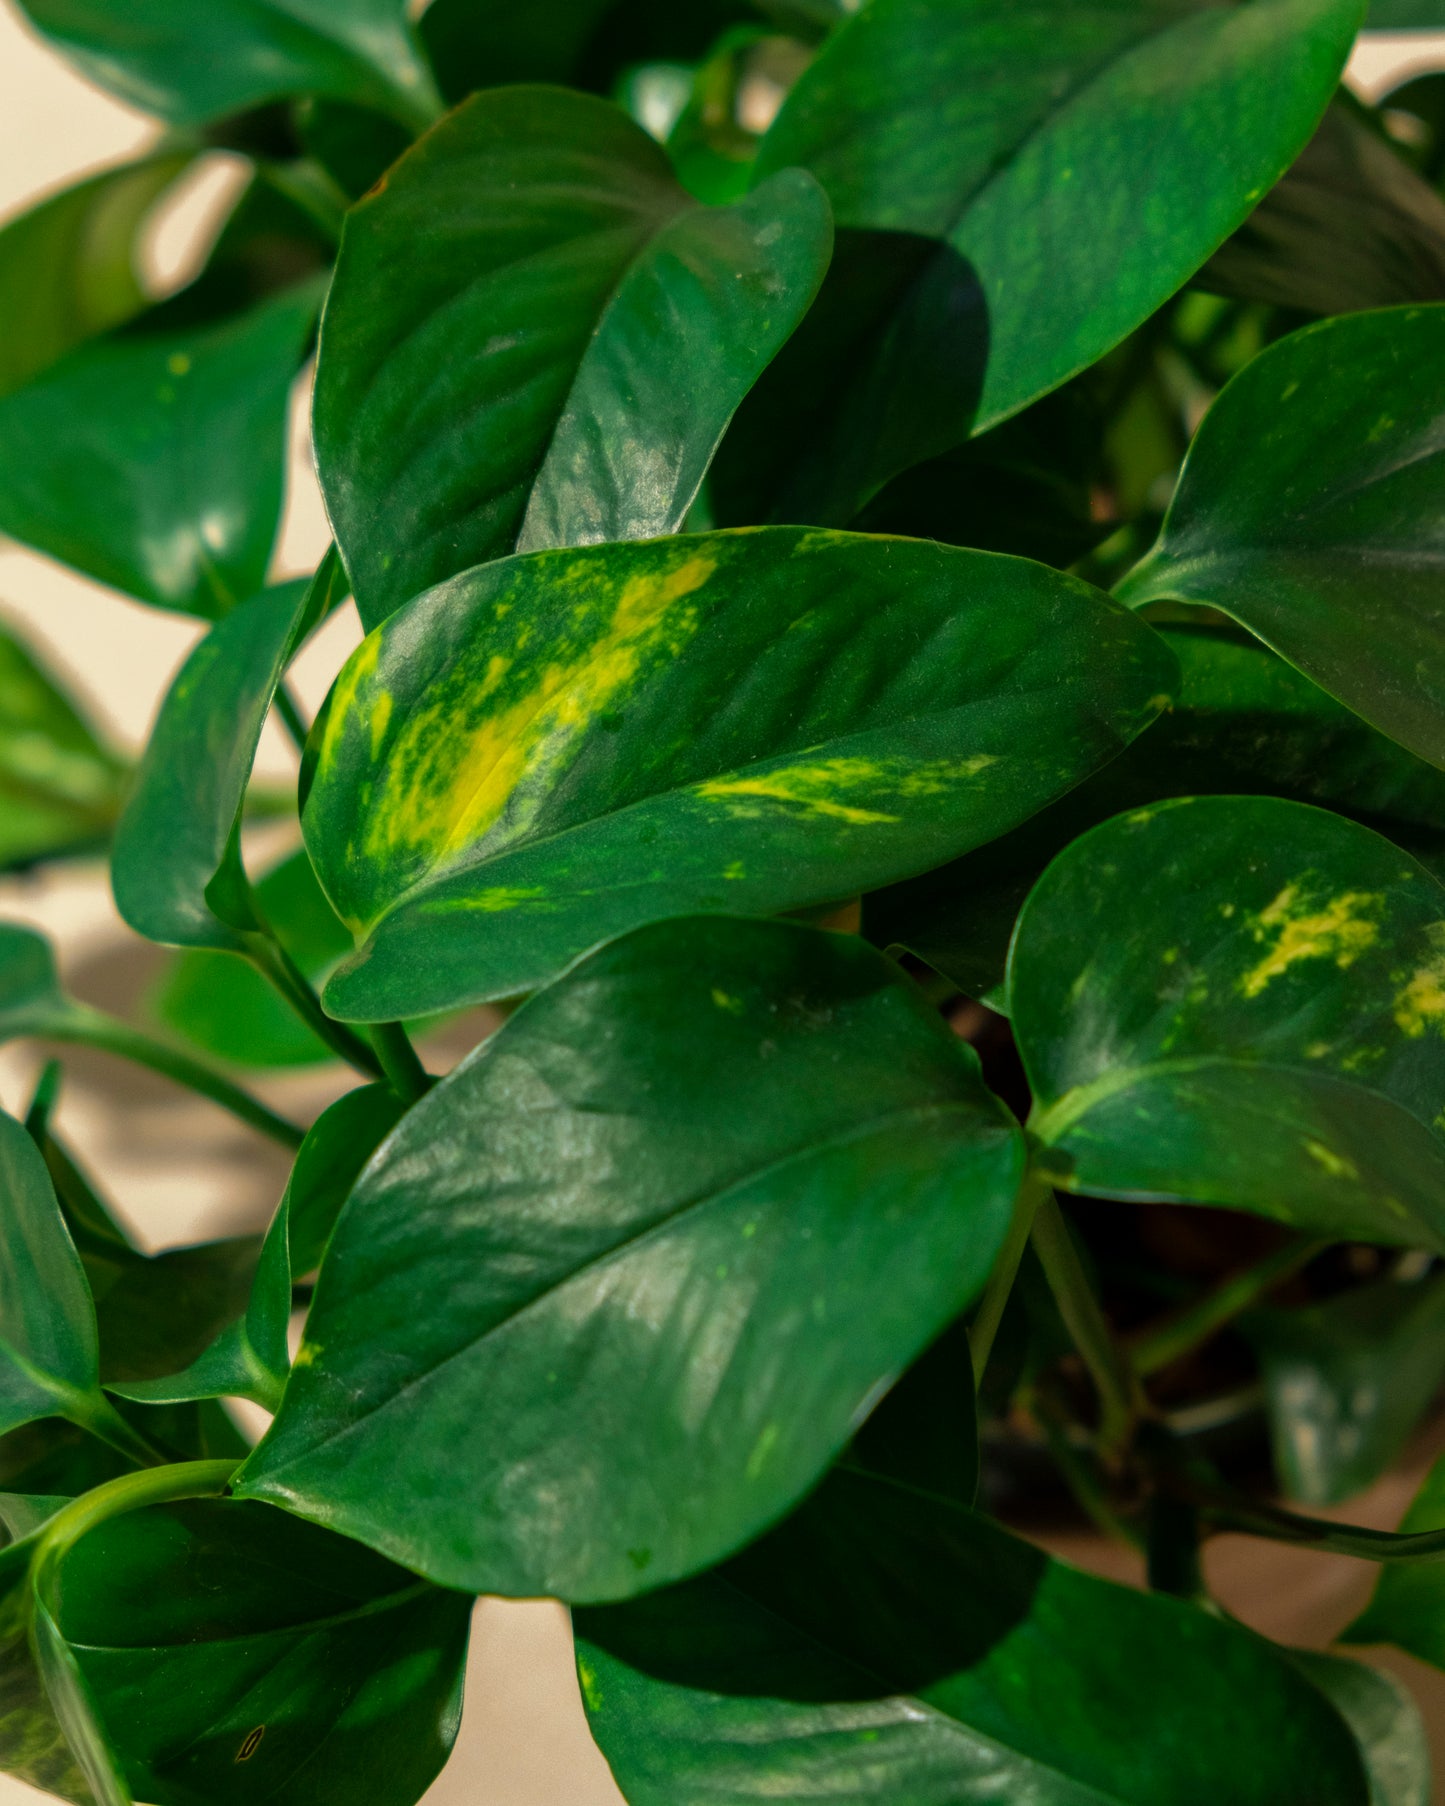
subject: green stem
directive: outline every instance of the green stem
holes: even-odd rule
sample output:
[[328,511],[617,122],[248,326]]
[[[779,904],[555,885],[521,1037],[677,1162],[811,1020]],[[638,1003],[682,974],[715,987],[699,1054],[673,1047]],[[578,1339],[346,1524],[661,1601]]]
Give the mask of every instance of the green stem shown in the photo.
[[1127,1546],[1139,1548],[1142,1541],[1137,1531],[1116,1512],[1096,1476],[1069,1441],[1066,1422],[1056,1412],[1040,1389],[1026,1394],[1023,1403],[1043,1431],[1052,1458],[1075,1500],[1103,1534]]
[[314,990],[272,933],[263,931],[246,935],[247,954],[255,968],[267,979],[318,1038],[342,1059],[371,1079],[387,1076],[373,1049],[351,1029],[326,1015]]
[[1019,1188],[1008,1233],[997,1257],[977,1312],[968,1331],[976,1387],[980,1385],[1029,1237],[1037,1210],[1047,1188],[1032,1172],[1026,1172]]
[[1131,1364],[1136,1375],[1142,1378],[1158,1372],[1213,1337],[1272,1288],[1302,1268],[1328,1245],[1322,1241],[1291,1242],[1241,1273],[1231,1276],[1186,1309],[1141,1333],[1131,1348]]
[[259,1131],[293,1149],[300,1147],[305,1131],[273,1111],[255,1097],[199,1061],[98,1010],[75,1004],[37,1023],[33,1032],[49,1039],[92,1046],[155,1071],[204,1096]]
[[309,732],[297,700],[288,682],[283,679],[278,685],[273,700],[276,711],[297,751],[304,754]]
[[83,1494],[53,1517],[40,1533],[35,1562],[49,1565],[58,1562],[85,1534],[108,1519],[157,1504],[195,1498],[220,1497],[240,1464],[233,1459],[183,1462],[122,1476]]
[[103,1394],[87,1395],[66,1414],[69,1420],[98,1438],[126,1458],[147,1469],[154,1469],[167,1463],[170,1458],[127,1422]]
[[1062,1318],[1092,1378],[1100,1399],[1100,1442],[1103,1449],[1114,1452],[1126,1444],[1136,1416],[1133,1385],[1083,1267],[1056,1198],[1047,1190],[1038,1205],[1031,1237]]
[[1204,1493],[1197,1496],[1201,1513],[1216,1528],[1377,1562],[1445,1562],[1445,1528],[1419,1532],[1389,1532],[1361,1526],[1316,1519],[1225,1495]]
[[401,1023],[371,1024],[371,1036],[384,1074],[392,1088],[404,1102],[414,1103],[426,1094],[434,1080],[427,1074]]

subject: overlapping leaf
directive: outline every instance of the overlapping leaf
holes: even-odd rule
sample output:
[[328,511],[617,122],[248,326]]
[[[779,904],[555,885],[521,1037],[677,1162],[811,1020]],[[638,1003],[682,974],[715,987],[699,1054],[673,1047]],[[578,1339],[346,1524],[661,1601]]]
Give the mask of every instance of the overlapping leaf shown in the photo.
[[1176,801],[1116,818],[1077,841],[1044,873],[1020,916],[1009,961],[1009,1008],[1034,1095],[1039,1169],[1057,1185],[1099,1195],[1220,1205],[1255,1211],[1315,1236],[1445,1248],[1445,921],[1445,891],[1421,865],[1369,830],[1321,810],[1275,799],[1226,797]]
[[1354,1735],[1367,1771],[1370,1785],[1369,1806],[1432,1806],[1432,1766],[1428,1734],[1419,1709],[1407,1688],[1393,1676],[1359,1661],[1314,1651],[1290,1651],[1291,1660],[1339,1712]]
[[335,907],[364,943],[326,986],[326,1007],[347,1020],[389,1020],[533,988],[590,945],[643,921],[699,909],[774,912],[830,901],[931,865],[1008,830],[1114,754],[1160,710],[1174,682],[1173,660],[1158,638],[1078,581],[1024,561],[881,538],[775,529],[538,554],[486,566],[424,596],[368,638],[342,672],[330,702],[303,822],[312,861]]
[[795,394],[789,451],[770,517],[843,525],[890,476],[1010,414],[1095,360],[1139,324],[1198,268],[1295,158],[1329,101],[1361,15],[1358,0],[1256,0],[1227,8],[1162,0],[1124,7],[1067,0],[996,0],[961,7],[952,0],[874,0],[834,34],[788,98],[759,155],[759,176],[796,164],[813,170],[829,194],[840,227],[889,236],[864,254],[900,277],[862,356],[823,368]]
[[761,1798],[907,1801],[910,1806],[978,1806],[1009,1799],[1049,1806],[1217,1806],[1365,1806],[1370,1797],[1359,1757],[1340,1717],[1285,1659],[1247,1631],[1175,1600],[1125,1589],[1073,1570],[954,1503],[843,1469],[777,1531],[719,1572],[623,1606],[577,1612],[578,1669],[591,1726],[631,1806],[737,1806]]
[[75,704],[20,639],[0,629],[0,868],[24,865],[38,859],[91,850],[104,843],[119,813],[125,766],[105,745]]
[[612,105],[565,90],[524,87],[492,90],[468,101],[416,146],[348,216],[320,342],[314,420],[319,475],[365,625],[373,626],[410,597],[465,568],[522,548],[644,537],[680,527],[729,417],[806,309],[826,268],[831,238],[827,204],[810,176],[789,171],[730,209],[701,209],[678,184],[660,147]]
[[1226,611],[1368,721],[1435,765],[1445,764],[1445,394],[1437,376],[1445,343],[1445,304],[1348,315],[1294,333],[1248,364],[1229,384],[1197,432],[1157,546],[1118,588],[1132,607],[1164,597]]
[[0,530],[141,600],[215,619],[262,584],[283,501],[287,401],[321,298],[315,285],[304,284],[245,314],[194,329],[147,329],[144,322],[76,351],[0,401]]
[[380,107],[413,124],[426,125],[439,109],[430,71],[408,27],[404,0],[208,0],[203,21],[187,0],[128,0],[120,8],[104,0],[21,0],[29,19],[90,78],[132,104],[180,124],[195,124],[284,96],[321,93]]
[[816,1479],[887,1385],[980,1289],[1007,1226],[1022,1159],[1016,1128],[982,1085],[975,1061],[892,966],[854,939],[783,924],[704,918],[645,927],[590,956],[527,1005],[408,1114],[353,1191],[326,1253],[303,1344],[275,1424],[236,1482],[237,1488],[359,1537],[439,1581],[473,1590],[590,1599],[626,1596],[706,1565],[766,1526]]

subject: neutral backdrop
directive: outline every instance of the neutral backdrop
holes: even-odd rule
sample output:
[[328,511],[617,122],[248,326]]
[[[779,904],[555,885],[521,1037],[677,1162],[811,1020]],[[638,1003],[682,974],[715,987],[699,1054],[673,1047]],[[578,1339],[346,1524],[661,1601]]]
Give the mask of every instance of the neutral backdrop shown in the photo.
[[[61,1122],[143,1245],[154,1248],[263,1226],[284,1184],[285,1163],[243,1129],[156,1079],[71,1053]],[[587,1734],[570,1662],[564,1612],[554,1604],[487,1601],[477,1611],[462,1735],[452,1762],[426,1798],[436,1806],[612,1806],[621,1799]],[[67,677],[120,747],[138,747],[164,689],[201,629],[180,617],[141,607],[0,538],[0,623],[11,622]],[[136,154],[156,134],[153,123],[89,85],[33,38],[10,0],[0,0],[0,223],[85,173]],[[32,921],[56,936],[67,980],[80,995],[113,1008],[134,1008],[154,978],[160,956],[128,933],[115,917],[102,870],[89,867],[42,879],[0,879],[0,915]],[[1230,1608],[1271,1635],[1321,1645],[1359,1608],[1370,1579],[1363,1565],[1293,1550],[1268,1550],[1228,1537],[1211,1546],[1211,1576]],[[237,160],[218,154],[165,207],[144,248],[147,274],[159,292],[185,281],[243,178]],[[305,384],[299,384],[294,406],[292,480],[274,576],[309,573],[327,544],[328,531],[308,459]],[[313,712],[358,634],[350,611],[342,611],[306,651],[294,675],[303,701]],[[1369,95],[1433,56],[1419,36],[1378,36],[1356,54],[1350,78]],[[1393,1525],[1432,1449],[1422,1443],[1409,1468],[1350,1507],[1356,1520]],[[35,1049],[0,1049],[0,1105],[21,1109],[37,1068]],[[328,1100],[334,1079],[303,1074],[263,1088],[278,1105],[309,1113]],[[1084,1537],[1050,1538],[1055,1549],[1122,1579],[1139,1580],[1128,1559]],[[1385,1657],[1427,1703],[1434,1726],[1445,1726],[1445,1680],[1401,1658]],[[259,767],[271,779],[294,773],[294,759],[280,735],[268,730]],[[0,1776],[0,1806],[38,1801],[35,1791]],[[1445,1742],[1436,1759],[1445,1777]]]

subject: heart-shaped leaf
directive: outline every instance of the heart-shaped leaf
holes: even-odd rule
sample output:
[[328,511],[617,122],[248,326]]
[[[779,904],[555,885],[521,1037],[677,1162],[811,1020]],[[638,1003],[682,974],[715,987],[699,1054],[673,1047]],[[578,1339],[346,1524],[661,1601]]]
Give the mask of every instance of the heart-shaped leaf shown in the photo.
[[[1339,1641],[1358,1645],[1391,1644],[1438,1668],[1445,1669],[1445,1563],[1440,1561],[1383,1565],[1370,1603],[1342,1634]],[[1436,1462],[1400,1524],[1399,1533],[1416,1535],[1445,1529],[1445,1459]]]
[[1258,1311],[1241,1320],[1238,1327],[1257,1353],[1265,1386],[1276,1473],[1287,1496],[1306,1505],[1333,1505],[1361,1491],[1395,1463],[1438,1392],[1445,1375],[1445,1275],[1408,1285],[1392,1278],[1299,1309]]
[[864,899],[864,930],[878,946],[904,946],[976,997],[1001,984],[1012,929],[1027,894],[1052,859],[1086,830],[1119,813],[1175,797],[1217,793],[1273,794],[1323,804],[1371,824],[1432,865],[1445,848],[1445,777],[1369,726],[1260,644],[1214,631],[1160,630],[1180,664],[1182,680],[1174,707],[1122,755],[1074,791],[1005,836],[947,865]]
[[1315,1651],[1292,1650],[1289,1659],[1340,1713],[1356,1739],[1370,1780],[1370,1806],[1433,1806],[1431,1758],[1428,1734],[1419,1709],[1406,1686],[1391,1675],[1356,1660]]
[[[1007,416],[1102,356],[1166,300],[1245,217],[1301,151],[1333,93],[1361,15],[1359,0],[1254,0],[1228,7],[1157,0],[1126,6],[1082,0],[874,0],[834,34],[794,88],[760,150],[758,177],[793,164],[811,169],[829,194],[839,226],[907,237],[933,246],[894,300],[886,323],[856,362],[834,366],[802,401],[790,435],[801,462],[819,466],[806,486],[820,524],[844,524],[889,477]],[[952,368],[942,383],[909,376],[946,332]]]
[[261,586],[283,502],[288,396],[312,330],[321,292],[309,282],[232,319],[188,329],[137,322],[121,333],[82,347],[0,400],[0,530],[140,600],[216,619]]
[[857,940],[790,925],[710,917],[646,927],[598,951],[529,1003],[408,1114],[351,1194],[327,1250],[301,1351],[275,1424],[235,1485],[370,1543],[434,1579],[469,1590],[582,1599],[625,1596],[706,1565],[758,1532],[814,1481],[887,1385],[977,1294],[1008,1225],[1022,1159],[1016,1127],[982,1085],[974,1059],[894,968]]
[[1224,1205],[1274,1218],[1312,1236],[1445,1248],[1445,1143],[1436,1127],[1445,1099],[1445,891],[1420,865],[1371,831],[1321,810],[1277,799],[1226,797],[1176,801],[1116,818],[1075,842],[1047,871],[1023,908],[1009,959],[1009,1009],[1036,1103],[1030,1122],[1041,1175],[1070,1190],[1142,1200]]
[[235,1396],[248,1398],[275,1411],[291,1364],[287,1339],[293,1280],[318,1265],[338,1215],[361,1170],[403,1114],[403,1105],[388,1085],[377,1084],[349,1093],[327,1108],[312,1126],[297,1155],[288,1185],[260,1252],[243,1313],[230,1313],[232,1319],[189,1364],[177,1371],[166,1369],[152,1377],[107,1381],[108,1391],[137,1402],[161,1404]]
[[329,552],[313,580],[288,583],[252,597],[214,626],[186,660],[162,703],[130,798],[116,832],[112,858],[112,885],[120,914],[139,934],[163,943],[244,952],[257,923],[239,867],[238,822],[264,720],[288,663],[344,589],[334,554]]
[[1156,547],[1117,589],[1131,607],[1166,598],[1216,607],[1231,615],[1333,695],[1424,759],[1445,768],[1445,392],[1433,378],[1445,348],[1445,304],[1343,316],[1292,334],[1252,361],[1230,382],[1198,429]]
[[98,1725],[136,1796],[160,1806],[191,1806],[200,1799],[235,1806],[262,1798],[282,1806],[340,1806],[364,1798],[381,1806],[412,1806],[442,1766],[457,1731],[471,1599],[430,1586],[354,1544],[264,1507],[214,1500],[197,1500],[113,1517],[80,1539],[56,1565],[52,1586],[54,1626],[89,1695]]
[[148,302],[137,275],[137,241],[141,225],[156,201],[192,160],[187,151],[168,151],[101,173],[41,203],[0,231],[0,317],[6,321],[0,348],[0,395],[19,387],[80,344],[142,313]]
[[33,861],[92,850],[105,842],[119,812],[124,782],[124,764],[106,747],[58,682],[19,639],[0,629],[0,870]]
[[406,21],[406,0],[208,0],[201,20],[188,0],[127,0],[120,8],[105,0],[20,0],[30,19],[86,76],[133,105],[182,125],[196,124],[290,95],[324,94],[373,106],[422,127],[441,109],[430,72]]
[[1285,1657],[1249,1631],[1176,1600],[1129,1590],[1072,1569],[957,1504],[844,1468],[775,1533],[718,1572],[626,1605],[577,1612],[578,1670],[592,1730],[631,1806],[742,1806],[746,1800],[802,1798],[832,1804],[873,1798],[917,1806],[982,1806],[1024,1800],[1036,1806],[1323,1806],[1365,1806],[1369,1797],[1359,1756],[1344,1723]]
[[427,135],[348,216],[321,337],[314,415],[318,472],[365,626],[373,626],[410,597],[463,569],[514,550],[665,534],[680,527],[731,414],[807,308],[826,267],[831,239],[827,204],[810,176],[790,171],[733,208],[700,208],[677,182],[660,147],[611,104],[564,90],[518,87],[479,94]]
[[1166,704],[1175,674],[1161,640],[1079,581],[1028,562],[898,540],[773,528],[541,554],[488,565],[422,597],[368,638],[341,673],[329,706],[303,822],[311,858],[334,905],[364,943],[326,986],[326,1008],[346,1020],[389,1020],[532,989],[589,946],[644,921],[695,910],[782,911],[835,900],[937,862],[1004,832],[1112,756]]

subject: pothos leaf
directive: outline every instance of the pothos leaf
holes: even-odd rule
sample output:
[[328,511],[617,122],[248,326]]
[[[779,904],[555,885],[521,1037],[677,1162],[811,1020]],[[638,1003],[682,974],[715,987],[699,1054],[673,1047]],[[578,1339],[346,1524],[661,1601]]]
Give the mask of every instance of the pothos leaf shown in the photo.
[[[791,93],[758,154],[758,177],[799,164],[823,182],[840,227],[919,238],[934,246],[861,361],[834,369],[793,425],[802,462],[817,461],[809,520],[840,525],[905,465],[940,453],[1017,410],[1102,356],[1166,300],[1239,223],[1300,152],[1333,92],[1361,16],[1360,0],[1256,0],[1228,8],[1163,0],[1128,6],[1072,0],[993,0],[961,7],[952,0],[874,0],[834,33]],[[954,378],[935,387],[908,378],[935,327],[952,327]],[[879,407],[892,431],[876,430]]]
[[187,0],[129,0],[120,10],[102,0],[21,0],[30,20],[91,79],[132,104],[180,124],[197,124],[280,97],[319,93],[374,106],[422,127],[441,109],[430,72],[407,24],[405,0],[209,0],[203,22],[198,20]]
[[1365,1763],[1370,1785],[1370,1806],[1432,1806],[1431,1748],[1419,1709],[1407,1689],[1391,1675],[1357,1660],[1313,1651],[1291,1651],[1291,1660],[1336,1708],[1353,1733]]
[[435,1580],[470,1590],[583,1599],[624,1596],[704,1566],[755,1534],[814,1481],[897,1372],[955,1318],[981,1287],[1009,1221],[1022,1160],[1016,1127],[982,1085],[974,1059],[895,970],[856,940],[790,925],[708,917],[645,927],[590,956],[529,1003],[410,1112],[363,1176],[333,1232],[295,1368],[273,1428],[235,1482],[237,1489],[361,1538]]
[[244,314],[193,329],[169,328],[142,319],[119,334],[81,347],[0,401],[0,530],[138,599],[215,619],[262,583],[282,505],[288,396],[311,333],[321,293],[314,283],[301,285]]
[[313,579],[286,584],[252,597],[212,628],[187,659],[164,700],[114,841],[111,871],[117,908],[135,931],[159,942],[242,952],[257,924],[241,884],[225,882],[232,866],[239,863],[238,822],[260,734],[277,687],[289,661],[344,589],[334,553],[328,553]]
[[670,533],[681,525],[732,412],[806,309],[827,265],[831,236],[827,205],[811,177],[790,171],[736,207],[701,209],[675,180],[662,149],[612,105],[565,90],[514,87],[474,96],[411,150],[348,216],[320,340],[314,420],[318,472],[365,626],[372,627],[413,595],[467,567],[515,550]]
[[1421,757],[1445,768],[1445,465],[1445,397],[1433,379],[1445,342],[1445,304],[1345,315],[1289,335],[1248,364],[1227,386],[1197,432],[1156,547],[1116,590],[1132,607],[1165,598],[1219,608],[1256,634],[1326,690]]
[[1445,1111],[1445,892],[1423,867],[1371,831],[1321,810],[1277,799],[1226,797],[1174,801],[1117,818],[1081,837],[1051,865],[1024,905],[1010,955],[1007,996],[1033,1095],[1039,1171],[1057,1186],[1106,1196],[1220,1205],[1267,1215],[1311,1235],[1445,1249],[1445,1143],[1438,1126]]
[[371,635],[342,671],[316,739],[317,771],[302,815],[308,849],[333,905],[363,943],[326,985],[326,1008],[346,1020],[388,1020],[516,993],[544,981],[587,947],[640,922],[692,910],[782,911],[834,900],[942,860],[1009,829],[1111,756],[1164,707],[1174,682],[1172,659],[1158,638],[1076,580],[1020,560],[889,539],[778,528],[538,554],[485,566],[423,596]]
[[1047,1806],[1215,1806],[1366,1806],[1367,1784],[1352,1738],[1332,1707],[1262,1638],[1174,1599],[1139,1593],[1073,1570],[955,1503],[844,1468],[778,1530],[718,1572],[626,1605],[576,1612],[579,1676],[592,1730],[632,1806],[737,1806],[761,1798],[803,1797],[827,1803],[879,1798],[923,1806],[980,1806],[1007,1798]]
[[136,253],[139,228],[154,204],[191,162],[190,151],[163,152],[101,173],[49,198],[0,230],[0,316],[6,323],[0,347],[0,395],[22,385],[76,347],[142,312],[148,301],[138,278]]

